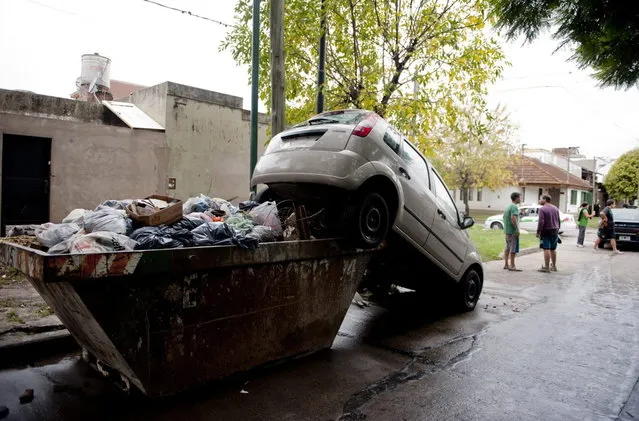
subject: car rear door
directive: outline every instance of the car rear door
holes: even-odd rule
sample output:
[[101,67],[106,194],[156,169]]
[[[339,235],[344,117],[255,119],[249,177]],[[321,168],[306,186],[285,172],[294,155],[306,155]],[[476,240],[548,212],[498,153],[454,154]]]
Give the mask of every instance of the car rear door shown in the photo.
[[469,240],[468,233],[461,229],[459,222],[459,214],[453,200],[440,175],[431,167],[431,185],[432,191],[436,197],[436,211],[431,227],[431,234],[426,243],[426,250],[451,272],[457,274],[461,271],[465,258]]
[[428,166],[425,160],[421,155],[408,141],[404,139],[395,131],[389,127],[391,136],[399,135],[400,155],[399,165],[396,170],[401,184],[404,196],[404,211],[401,216],[396,222],[397,227],[422,248],[430,235],[429,227],[434,219],[435,209],[435,199],[430,190],[430,184]]

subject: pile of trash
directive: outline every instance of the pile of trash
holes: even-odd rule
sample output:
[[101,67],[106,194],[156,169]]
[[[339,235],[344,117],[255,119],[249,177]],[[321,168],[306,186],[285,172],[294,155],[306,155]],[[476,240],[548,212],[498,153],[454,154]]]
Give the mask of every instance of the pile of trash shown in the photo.
[[[257,248],[260,243],[277,241],[283,239],[283,231],[276,202],[259,203],[251,201],[241,202],[238,207],[225,200],[201,195],[190,199],[183,204],[179,201],[157,199],[155,195],[148,199],[130,200],[107,200],[93,210],[75,209],[60,223],[48,223],[33,227],[33,232],[39,244],[50,254],[83,253],[103,253],[108,252],[222,245],[233,245],[250,250]],[[17,230],[16,234],[25,235],[25,230]],[[168,222],[156,224],[157,220]]]

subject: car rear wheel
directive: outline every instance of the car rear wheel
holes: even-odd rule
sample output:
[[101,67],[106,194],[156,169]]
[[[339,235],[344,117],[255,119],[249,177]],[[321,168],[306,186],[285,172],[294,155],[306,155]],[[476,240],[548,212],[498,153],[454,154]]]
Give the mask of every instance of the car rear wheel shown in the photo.
[[459,310],[466,312],[474,310],[478,301],[482,287],[482,279],[480,274],[474,269],[469,269],[457,285],[456,297]]
[[503,227],[501,223],[497,222],[493,222],[490,226],[491,229],[495,230],[499,229],[503,229]]
[[381,242],[386,239],[389,230],[390,220],[390,213],[386,202],[382,195],[372,192],[364,192],[357,196],[355,201],[351,208],[351,219],[350,224],[353,230],[352,234],[357,245],[364,248],[374,248],[380,245]]

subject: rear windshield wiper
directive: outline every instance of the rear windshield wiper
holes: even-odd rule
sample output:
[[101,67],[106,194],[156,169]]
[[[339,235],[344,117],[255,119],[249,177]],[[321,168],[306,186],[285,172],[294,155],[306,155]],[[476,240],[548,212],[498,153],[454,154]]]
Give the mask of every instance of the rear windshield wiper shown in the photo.
[[308,124],[310,125],[321,124],[331,124],[340,123],[340,121],[338,120],[320,117],[321,118],[317,118],[308,120]]

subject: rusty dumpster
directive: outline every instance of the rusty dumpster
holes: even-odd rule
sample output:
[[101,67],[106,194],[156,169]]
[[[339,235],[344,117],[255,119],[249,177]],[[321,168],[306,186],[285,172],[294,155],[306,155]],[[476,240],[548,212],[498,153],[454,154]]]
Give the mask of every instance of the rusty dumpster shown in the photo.
[[257,250],[248,251],[232,246],[227,246],[94,254],[54,255],[9,243],[0,243],[0,258],[2,262],[23,272],[99,369],[117,378],[126,387],[135,386],[150,397],[177,393],[190,387],[285,358],[308,354],[331,346],[373,252],[351,249],[334,239],[262,244]]

